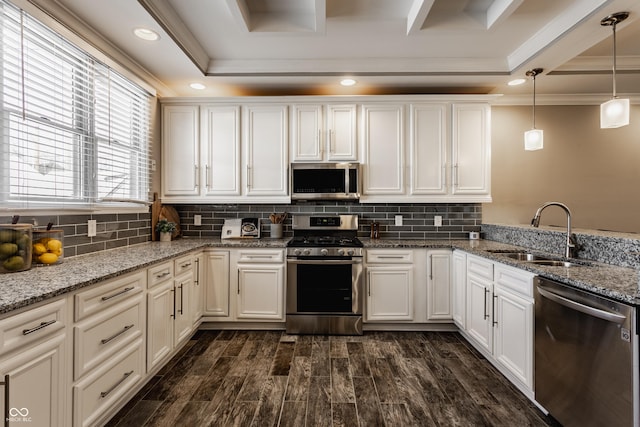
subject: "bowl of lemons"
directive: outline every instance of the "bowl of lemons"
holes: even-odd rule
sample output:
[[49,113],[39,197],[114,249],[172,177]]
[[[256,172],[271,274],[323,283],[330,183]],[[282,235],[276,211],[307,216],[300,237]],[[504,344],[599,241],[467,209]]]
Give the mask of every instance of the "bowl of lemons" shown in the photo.
[[32,258],[33,263],[37,265],[54,265],[63,262],[64,256],[64,234],[63,230],[50,229],[48,230],[34,230],[33,233]]
[[27,270],[31,268],[32,254],[32,224],[0,224],[0,273],[7,273]]

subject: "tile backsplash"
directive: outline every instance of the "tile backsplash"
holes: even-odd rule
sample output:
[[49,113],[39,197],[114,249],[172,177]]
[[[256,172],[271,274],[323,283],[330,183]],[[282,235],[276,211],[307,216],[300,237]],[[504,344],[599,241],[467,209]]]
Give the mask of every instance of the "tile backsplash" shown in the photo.
[[[181,218],[181,225],[184,235],[190,237],[220,237],[225,218],[257,217],[262,219],[262,236],[269,237],[270,228],[269,214],[274,213],[289,212],[289,218],[284,222],[283,233],[284,237],[292,236],[290,216],[298,214],[358,214],[360,218],[359,236],[369,237],[371,221],[378,221],[381,225],[381,238],[401,239],[449,239],[468,238],[469,231],[480,231],[482,216],[482,205],[465,203],[437,204],[362,204],[351,202],[307,202],[282,205],[243,205],[174,205]],[[438,227],[433,226],[435,215],[442,216],[442,226]],[[395,226],[395,215],[403,215],[403,226]],[[194,226],[194,215],[201,215],[202,226]]]

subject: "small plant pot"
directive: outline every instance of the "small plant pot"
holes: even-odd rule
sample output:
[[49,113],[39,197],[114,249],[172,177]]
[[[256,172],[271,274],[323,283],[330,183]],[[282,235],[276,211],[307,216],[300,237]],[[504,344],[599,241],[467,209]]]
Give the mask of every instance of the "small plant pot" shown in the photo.
[[170,242],[172,238],[172,233],[170,232],[161,232],[159,233],[160,237],[160,242]]

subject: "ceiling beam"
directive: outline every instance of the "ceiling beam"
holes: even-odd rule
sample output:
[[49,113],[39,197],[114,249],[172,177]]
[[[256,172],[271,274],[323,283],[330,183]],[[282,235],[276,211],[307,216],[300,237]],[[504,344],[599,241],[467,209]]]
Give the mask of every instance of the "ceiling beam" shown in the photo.
[[229,10],[235,21],[242,30],[246,32],[251,32],[251,19],[250,12],[245,0],[225,0]]
[[486,28],[489,29],[505,20],[522,4],[524,0],[494,0],[490,7],[488,9],[486,13]]
[[416,34],[421,31],[423,25],[435,1],[436,0],[414,0],[409,11],[407,19],[407,35]]

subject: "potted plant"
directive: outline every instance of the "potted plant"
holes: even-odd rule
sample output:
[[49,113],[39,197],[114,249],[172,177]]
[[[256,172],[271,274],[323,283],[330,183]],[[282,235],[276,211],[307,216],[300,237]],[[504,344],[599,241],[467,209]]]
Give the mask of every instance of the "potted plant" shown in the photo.
[[176,229],[176,224],[165,219],[161,219],[157,222],[155,230],[159,233],[161,242],[166,242],[171,241],[172,234]]

